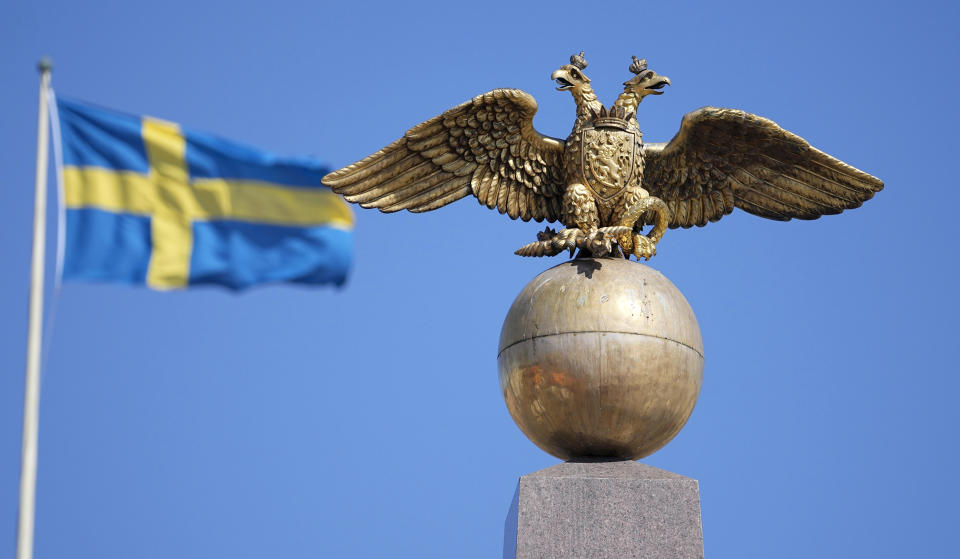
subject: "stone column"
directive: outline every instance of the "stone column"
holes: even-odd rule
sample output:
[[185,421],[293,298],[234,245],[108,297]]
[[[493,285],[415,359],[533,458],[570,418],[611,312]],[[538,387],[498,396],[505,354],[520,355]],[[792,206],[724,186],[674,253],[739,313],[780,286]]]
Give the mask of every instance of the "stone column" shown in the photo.
[[655,559],[703,559],[699,490],[697,480],[632,461],[601,461],[573,460],[526,475],[520,478],[506,522],[503,557],[511,559],[621,559],[632,558]]

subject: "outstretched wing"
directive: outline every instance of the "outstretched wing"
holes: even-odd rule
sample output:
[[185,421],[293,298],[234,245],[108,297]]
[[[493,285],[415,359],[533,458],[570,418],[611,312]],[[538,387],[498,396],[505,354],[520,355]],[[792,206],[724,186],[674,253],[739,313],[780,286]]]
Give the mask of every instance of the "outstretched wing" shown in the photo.
[[716,221],[737,207],[761,217],[783,221],[793,218],[812,219],[858,207],[884,187],[882,181],[812,147],[803,139],[785,130],[770,120],[740,110],[705,107],[684,116],[679,133],[667,144],[645,144],[644,188],[667,203],[672,215],[670,227],[704,226],[708,221]]
[[524,91],[513,89],[496,89],[464,103],[410,129],[403,137],[365,159],[326,175],[321,181],[352,202],[390,212],[406,209],[415,212],[430,211],[472,194],[483,204],[513,218],[555,221],[560,217],[562,189],[562,159],[564,142],[541,135],[534,130],[532,119],[537,110],[536,100]]

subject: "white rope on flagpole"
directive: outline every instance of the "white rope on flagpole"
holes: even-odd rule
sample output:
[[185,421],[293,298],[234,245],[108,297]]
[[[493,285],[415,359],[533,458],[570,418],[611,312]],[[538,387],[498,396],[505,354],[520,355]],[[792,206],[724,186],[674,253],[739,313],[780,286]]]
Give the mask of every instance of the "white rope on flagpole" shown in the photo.
[[24,409],[22,454],[17,542],[17,559],[32,559],[34,531],[40,384],[40,364],[42,341],[46,218],[46,201],[48,154],[49,106],[47,101],[52,65],[48,59],[44,59],[37,65],[41,75],[38,128],[33,241],[31,269]]
[[52,86],[48,88],[48,103],[50,114],[50,127],[53,149],[54,167],[56,178],[56,202],[57,216],[56,227],[55,264],[52,291],[46,305],[40,364],[41,386],[42,392],[43,376],[53,340],[53,336],[61,288],[65,253],[66,214],[64,186],[62,143],[59,117],[55,91]]
[[57,229],[56,252],[54,286],[54,304],[62,282],[65,244],[65,227],[66,215],[64,185],[62,144],[59,117],[55,91],[51,86],[48,90],[48,102],[51,120],[51,126],[57,189]]

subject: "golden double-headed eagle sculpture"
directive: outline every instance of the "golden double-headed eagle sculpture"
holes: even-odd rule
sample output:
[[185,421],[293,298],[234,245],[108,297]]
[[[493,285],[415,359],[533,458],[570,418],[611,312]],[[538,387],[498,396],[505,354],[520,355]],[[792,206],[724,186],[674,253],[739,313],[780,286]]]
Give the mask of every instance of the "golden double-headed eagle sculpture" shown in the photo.
[[[811,219],[857,207],[884,187],[882,181],[818,150],[768,119],[735,109],[705,107],[684,115],[679,133],[668,143],[643,143],[635,112],[647,95],[659,95],[670,80],[647,68],[647,62],[634,57],[629,69],[634,75],[609,110],[598,100],[584,71],[587,65],[582,52],[551,74],[560,90],[570,91],[577,105],[576,121],[566,141],[542,135],[532,127],[537,105],[532,95],[517,89],[494,89],[411,128],[403,137],[365,159],[324,176],[323,182],[351,202],[386,212],[405,210],[425,213],[472,194],[485,205],[513,219],[560,222],[567,228],[557,232],[548,227],[537,240],[515,251],[521,256],[546,256],[579,249],[596,257],[614,254],[650,259],[666,228],[703,226],[732,212],[735,207],[772,220]],[[645,236],[643,227],[653,225]]]

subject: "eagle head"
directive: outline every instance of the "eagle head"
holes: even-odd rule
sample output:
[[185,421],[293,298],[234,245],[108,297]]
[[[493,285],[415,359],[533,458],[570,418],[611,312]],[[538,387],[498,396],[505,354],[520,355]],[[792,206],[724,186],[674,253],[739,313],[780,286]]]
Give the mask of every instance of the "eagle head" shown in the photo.
[[662,88],[671,83],[668,77],[659,75],[652,70],[647,69],[647,63],[645,59],[639,60],[634,55],[633,62],[630,67],[630,71],[637,75],[622,84],[637,97],[638,102],[642,100],[647,94],[659,95],[663,93]]
[[570,63],[562,66],[551,74],[551,79],[556,82],[558,91],[570,90],[579,91],[591,81],[583,72],[587,64],[582,51],[579,55],[574,55],[570,57]]

